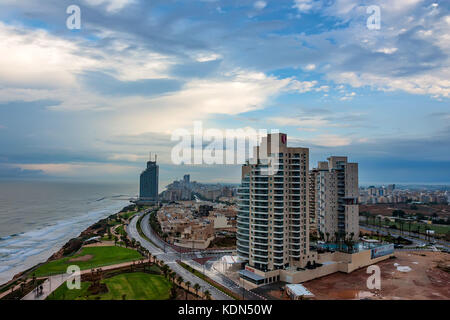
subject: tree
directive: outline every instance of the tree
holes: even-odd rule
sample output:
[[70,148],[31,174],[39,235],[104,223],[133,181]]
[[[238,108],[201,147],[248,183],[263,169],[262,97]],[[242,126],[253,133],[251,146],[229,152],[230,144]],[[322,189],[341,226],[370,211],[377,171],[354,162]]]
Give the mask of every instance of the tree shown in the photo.
[[188,281],[185,283],[187,287],[186,296],[186,301],[187,299],[187,295],[189,291],[190,285],[191,287],[191,283],[192,282]]
[[349,246],[350,249],[352,253],[353,252],[353,248],[354,240],[353,241],[355,234],[356,233],[352,232],[350,234],[349,244],[348,242]]
[[207,289],[204,293],[205,299],[207,300],[211,300],[211,294]]
[[175,300],[177,297],[177,291],[175,286],[172,286],[170,292],[170,298],[171,300]]
[[198,292],[201,287],[197,282],[193,287],[195,291],[197,296],[198,296]]
[[184,280],[182,276],[178,276],[177,279],[178,284],[181,285],[181,282],[182,284]]
[[390,224],[390,220],[387,216],[385,219],[384,217],[384,224],[387,226],[391,225]]
[[169,271],[169,267],[168,266],[164,264],[164,265],[161,266],[161,270],[162,270],[165,277],[167,277],[168,271]]
[[403,234],[404,220],[399,220],[400,228],[400,233]]
[[326,232],[326,242],[329,242],[329,238],[330,234],[329,232]]
[[395,210],[392,212],[392,216],[397,217],[403,218],[405,216],[405,212],[402,210]]
[[321,231],[319,231],[319,236],[322,241],[324,238],[324,233]]

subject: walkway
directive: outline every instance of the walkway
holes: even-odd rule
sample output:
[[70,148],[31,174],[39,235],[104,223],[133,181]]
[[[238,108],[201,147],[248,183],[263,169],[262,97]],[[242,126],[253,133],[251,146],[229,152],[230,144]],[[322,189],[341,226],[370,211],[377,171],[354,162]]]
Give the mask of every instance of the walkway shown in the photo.
[[[22,300],[44,300],[54,291],[60,286],[68,280],[70,280],[73,275],[63,274],[58,274],[60,275],[55,275],[48,277],[37,278],[39,279],[48,278],[42,285],[43,287],[43,291],[41,295],[38,295],[33,291],[27,294]],[[138,260],[112,265],[95,268],[93,269],[102,269],[102,271],[106,271],[125,267],[133,265],[141,262],[148,263],[150,259],[145,259],[143,260]],[[81,275],[90,273],[92,269],[81,270]]]

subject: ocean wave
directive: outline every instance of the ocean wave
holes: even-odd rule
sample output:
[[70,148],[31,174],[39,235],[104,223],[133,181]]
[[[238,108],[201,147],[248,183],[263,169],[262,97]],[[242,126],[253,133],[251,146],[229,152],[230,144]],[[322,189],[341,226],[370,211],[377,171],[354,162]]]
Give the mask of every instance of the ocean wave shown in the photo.
[[[85,229],[99,220],[117,212],[129,203],[115,200],[111,203],[105,203],[103,208],[91,208],[84,213],[80,214],[74,213],[72,217],[66,217],[52,223],[46,223],[32,230],[20,233],[2,237],[0,241],[0,283],[5,279],[14,275],[8,273],[16,273],[25,270],[39,262],[44,262],[48,257],[69,240],[79,235]],[[36,261],[35,257],[40,257],[40,261]]]

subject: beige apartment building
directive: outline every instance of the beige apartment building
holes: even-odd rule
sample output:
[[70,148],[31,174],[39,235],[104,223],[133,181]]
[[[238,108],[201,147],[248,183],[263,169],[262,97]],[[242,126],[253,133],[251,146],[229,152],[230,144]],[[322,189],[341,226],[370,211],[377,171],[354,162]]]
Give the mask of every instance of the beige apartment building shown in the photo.
[[309,174],[310,188],[310,218],[313,222],[322,238],[328,241],[336,241],[350,238],[355,241],[359,239],[359,218],[358,199],[359,195],[358,182],[358,163],[349,163],[347,157],[341,157],[334,156],[327,158],[328,162],[323,161],[319,162],[317,168],[312,169]]
[[[309,149],[288,147],[286,134],[281,133],[277,134],[269,134],[255,150],[256,159],[252,159],[249,163],[242,167],[242,184],[238,191],[239,201],[237,232],[237,252],[240,257],[248,262],[248,266],[264,272],[283,269],[292,266],[304,267],[308,263],[313,262],[317,255],[309,253],[309,192],[308,185]],[[271,150],[273,139],[278,143],[278,150]],[[272,172],[270,168],[275,168]]]
[[[237,230],[237,255],[246,262],[245,269],[239,271],[240,277],[245,285],[251,288],[279,281],[294,283],[304,282],[336,272],[349,272],[389,258],[394,254],[394,244],[378,243],[334,243],[322,244],[320,251],[310,250],[309,236],[310,210],[314,211],[311,221],[315,224],[320,232],[328,233],[330,241],[343,239],[343,235],[358,240],[359,233],[358,212],[358,163],[348,163],[347,157],[330,157],[327,162],[319,162],[318,167],[309,172],[309,152],[307,148],[288,147],[286,134],[269,134],[256,149],[256,157],[242,167],[242,181],[237,193],[238,199]],[[274,141],[279,143],[277,150],[272,150]]]

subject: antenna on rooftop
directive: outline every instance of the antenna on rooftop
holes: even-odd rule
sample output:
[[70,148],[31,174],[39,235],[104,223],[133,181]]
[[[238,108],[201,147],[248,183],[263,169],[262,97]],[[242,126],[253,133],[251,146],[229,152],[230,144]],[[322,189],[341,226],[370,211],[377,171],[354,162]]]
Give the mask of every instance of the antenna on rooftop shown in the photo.
[[151,161],[151,152],[149,152],[149,161]]
[[157,161],[157,154],[155,154],[155,164]]

